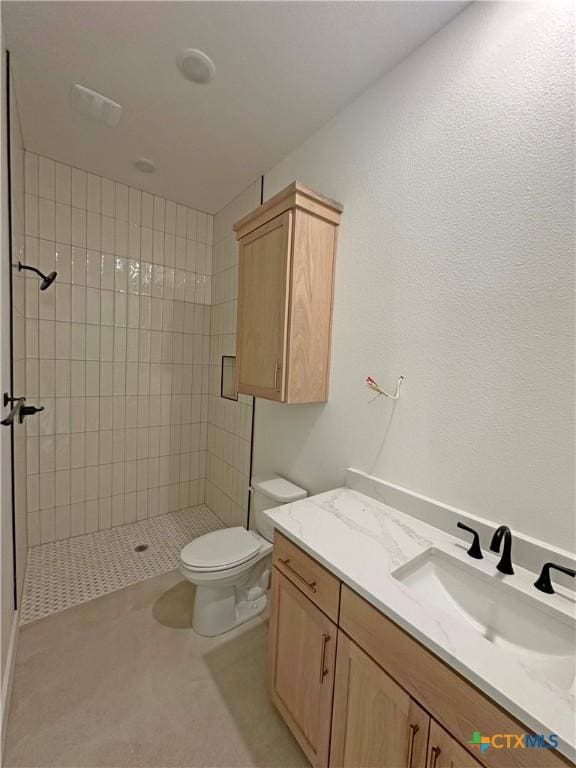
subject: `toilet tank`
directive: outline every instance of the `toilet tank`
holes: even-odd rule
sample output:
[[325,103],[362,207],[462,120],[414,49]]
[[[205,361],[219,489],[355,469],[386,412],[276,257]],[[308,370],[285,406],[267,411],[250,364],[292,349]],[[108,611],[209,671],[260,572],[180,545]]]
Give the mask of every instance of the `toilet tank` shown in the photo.
[[309,495],[306,490],[284,478],[277,476],[253,483],[253,506],[255,525],[258,532],[269,541],[273,541],[273,524],[263,515],[264,511],[284,504],[291,503],[305,498]]

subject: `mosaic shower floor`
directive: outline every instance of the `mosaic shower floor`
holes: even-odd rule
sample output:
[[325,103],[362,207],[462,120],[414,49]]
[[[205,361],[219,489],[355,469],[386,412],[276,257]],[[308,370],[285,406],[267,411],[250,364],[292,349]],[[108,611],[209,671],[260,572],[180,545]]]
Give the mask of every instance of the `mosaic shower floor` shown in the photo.
[[[193,539],[224,526],[222,522],[204,505],[171,513],[142,521],[33,547],[29,550],[23,598],[20,610],[20,622],[25,624],[177,568],[181,548]],[[143,551],[134,551],[140,545],[148,545]]]

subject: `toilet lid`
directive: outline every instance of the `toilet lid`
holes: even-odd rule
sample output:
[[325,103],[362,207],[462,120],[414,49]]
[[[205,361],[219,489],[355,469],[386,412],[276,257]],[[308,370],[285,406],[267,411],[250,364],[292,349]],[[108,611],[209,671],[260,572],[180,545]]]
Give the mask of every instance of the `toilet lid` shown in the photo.
[[260,549],[261,543],[258,539],[242,527],[233,527],[215,531],[199,537],[184,547],[181,553],[181,561],[190,568],[207,570],[220,569],[227,566],[231,567],[245,562],[255,556]]

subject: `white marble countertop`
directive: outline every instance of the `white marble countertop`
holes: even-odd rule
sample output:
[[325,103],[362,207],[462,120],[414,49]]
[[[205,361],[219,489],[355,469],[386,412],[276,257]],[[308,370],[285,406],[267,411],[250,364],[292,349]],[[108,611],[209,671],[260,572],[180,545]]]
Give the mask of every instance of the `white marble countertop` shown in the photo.
[[515,576],[503,576],[496,570],[497,556],[486,552],[483,560],[471,560],[461,540],[354,490],[344,487],[270,510],[266,514],[276,528],[323,565],[357,593],[394,621],[495,701],[535,732],[558,735],[558,750],[573,761],[576,757],[575,686],[566,689],[556,686],[544,675],[540,676],[524,664],[523,656],[490,643],[465,622],[417,600],[409,588],[391,575],[398,568],[431,547],[435,547],[542,602],[544,609],[551,605],[569,618],[574,616],[574,596],[561,588],[556,595],[541,595],[533,587],[535,575],[515,565]]

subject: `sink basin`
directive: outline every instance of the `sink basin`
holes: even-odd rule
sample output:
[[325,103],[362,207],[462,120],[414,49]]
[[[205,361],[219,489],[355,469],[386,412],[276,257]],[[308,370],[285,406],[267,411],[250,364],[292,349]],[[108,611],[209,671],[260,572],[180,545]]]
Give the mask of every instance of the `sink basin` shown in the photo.
[[574,685],[576,666],[576,623],[573,618],[503,582],[502,576],[484,572],[481,568],[461,561],[445,552],[431,548],[393,572],[394,577],[408,587],[414,596],[429,610],[437,609],[467,624],[487,641],[516,656],[529,672],[563,689],[569,689]]

